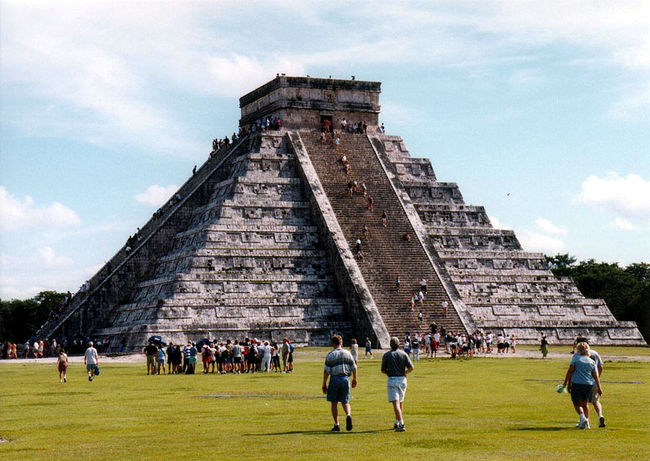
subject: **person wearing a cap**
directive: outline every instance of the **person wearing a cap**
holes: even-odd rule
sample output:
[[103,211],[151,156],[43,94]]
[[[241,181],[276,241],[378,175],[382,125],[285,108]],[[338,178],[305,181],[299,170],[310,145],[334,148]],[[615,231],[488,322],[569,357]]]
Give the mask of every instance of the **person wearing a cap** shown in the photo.
[[156,364],[155,363],[158,352],[158,348],[154,345],[153,341],[149,341],[148,345],[144,347],[143,351],[146,355],[147,375],[154,375],[155,373]]
[[391,351],[386,352],[382,358],[381,371],[388,376],[387,384],[388,400],[393,406],[395,416],[395,420],[393,428],[396,432],[405,432],[405,427],[403,417],[403,402],[407,386],[407,380],[406,375],[413,371],[413,365],[408,355],[403,351],[399,349],[399,339],[393,336],[390,340]]
[[[355,388],[357,384],[357,366],[350,352],[342,348],[342,337],[339,335],[333,335],[331,339],[333,350],[329,352],[325,360],[322,387],[322,391],[327,395],[327,399],[331,404],[331,412],[335,424],[332,429],[333,432],[340,432],[338,414],[338,403],[340,402],[346,414],[346,430],[349,431],[353,428],[351,415],[350,396],[350,387]],[[353,377],[351,383],[349,379],[350,374]],[[330,377],[328,386],[327,380]]]

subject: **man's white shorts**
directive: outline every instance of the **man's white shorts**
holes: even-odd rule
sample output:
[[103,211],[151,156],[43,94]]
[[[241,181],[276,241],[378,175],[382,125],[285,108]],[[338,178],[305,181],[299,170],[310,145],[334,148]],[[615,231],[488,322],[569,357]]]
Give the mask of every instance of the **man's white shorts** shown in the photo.
[[389,403],[390,402],[396,401],[403,402],[407,387],[407,380],[405,376],[401,377],[388,377],[387,385],[388,399]]

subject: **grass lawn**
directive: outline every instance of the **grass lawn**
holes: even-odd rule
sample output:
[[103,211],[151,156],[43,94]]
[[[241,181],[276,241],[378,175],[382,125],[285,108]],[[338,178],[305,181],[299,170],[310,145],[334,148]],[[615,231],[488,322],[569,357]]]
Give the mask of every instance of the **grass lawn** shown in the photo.
[[335,457],[345,459],[441,459],[520,460],[564,458],[597,460],[650,459],[650,362],[606,362],[603,379],[613,381],[641,381],[645,384],[605,383],[603,401],[608,428],[582,431],[573,428],[577,419],[568,396],[555,393],[555,382],[530,381],[526,379],[563,379],[570,358],[547,360],[522,358],[457,360],[420,360],[410,378],[405,405],[406,433],[392,432],[393,412],[386,400],[385,377],[379,373],[379,359],[360,361],[359,387],[352,393],[353,432],[329,433],[332,423],[327,402],[321,394],[322,365],[325,349],[297,350],[296,371],[292,374],[145,376],[145,364],[105,363],[95,381],[89,384],[82,364],[70,363],[68,384],[59,384],[54,364],[34,363],[0,363],[0,437],[9,441],[0,444],[0,460],[92,459],[122,460],[139,459],[319,459]]
[[[650,357],[650,347],[646,346],[606,346],[598,345],[593,348],[598,351],[601,357],[606,356],[639,356]],[[569,356],[572,348],[571,345],[550,345],[549,350],[552,352],[564,354]],[[535,351],[539,351],[539,345],[531,345],[527,344],[525,345],[517,345],[517,350]]]

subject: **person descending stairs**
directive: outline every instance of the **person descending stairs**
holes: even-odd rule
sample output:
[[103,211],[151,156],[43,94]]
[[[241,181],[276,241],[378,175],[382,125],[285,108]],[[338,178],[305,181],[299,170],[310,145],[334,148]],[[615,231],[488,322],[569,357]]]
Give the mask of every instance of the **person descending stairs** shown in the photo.
[[[423,332],[428,329],[431,322],[452,331],[465,331],[464,327],[456,311],[451,307],[444,316],[443,303],[452,304],[413,228],[403,207],[366,135],[360,134],[338,133],[339,144],[322,143],[320,133],[315,131],[299,133],[340,225],[390,334],[403,338],[406,333]],[[418,296],[416,307],[412,307],[411,300],[412,296]],[[422,292],[421,280],[426,280],[426,294]],[[399,290],[394,281],[399,277]],[[422,312],[422,321],[417,317]],[[424,294],[424,299],[420,300],[420,294]]]

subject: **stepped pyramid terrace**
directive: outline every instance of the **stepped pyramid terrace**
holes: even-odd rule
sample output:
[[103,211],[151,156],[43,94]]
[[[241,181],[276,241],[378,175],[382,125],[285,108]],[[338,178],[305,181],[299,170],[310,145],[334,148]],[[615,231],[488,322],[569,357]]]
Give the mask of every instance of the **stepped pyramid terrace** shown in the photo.
[[[603,300],[585,298],[570,279],[554,277],[541,254],[524,251],[513,231],[493,228],[483,207],[466,204],[457,184],[438,180],[429,159],[412,157],[401,137],[383,133],[378,126],[380,82],[280,76],[240,98],[242,136],[213,152],[210,157],[142,228],[136,239],[123,247],[90,281],[90,288],[78,293],[41,328],[40,336],[87,336],[101,339],[110,351],[140,349],[150,335],[159,335],[175,344],[206,337],[217,339],[257,337],[279,340],[285,336],[302,345],[326,345],[331,334],[340,332],[345,339],[370,337],[376,346],[387,348],[390,336],[426,330],[431,322],[448,330],[470,332],[481,330],[514,334],[520,343],[536,343],[543,334],[553,344],[572,342],[579,332],[597,344],[638,345],[645,343],[634,322],[617,322]],[[412,307],[411,296],[420,289],[422,279],[426,280],[426,297]],[[336,134],[320,134],[331,126]]]

